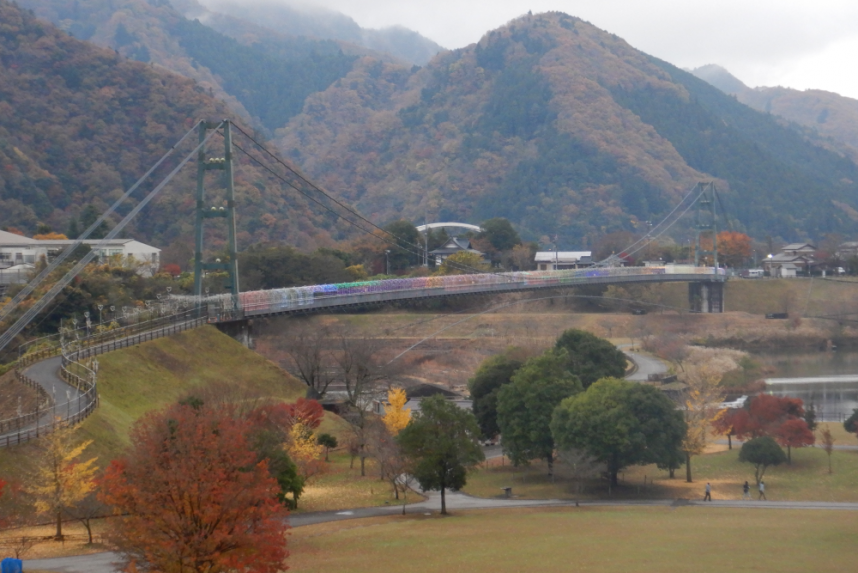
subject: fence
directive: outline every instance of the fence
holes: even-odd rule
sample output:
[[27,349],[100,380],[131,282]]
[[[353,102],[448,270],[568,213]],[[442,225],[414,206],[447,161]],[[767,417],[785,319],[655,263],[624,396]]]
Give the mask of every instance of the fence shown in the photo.
[[[37,390],[46,402],[40,402],[36,410],[25,415],[0,422],[0,441],[0,447],[6,447],[27,442],[51,431],[59,424],[77,424],[90,415],[98,405],[97,380],[97,368],[91,368],[82,362],[98,355],[178,333],[207,324],[209,318],[196,310],[114,330],[91,337],[77,340],[71,346],[77,347],[64,352],[58,347],[50,347],[26,354],[19,359],[16,374],[19,380]],[[61,358],[59,374],[63,381],[78,390],[79,394],[73,400],[70,396],[65,404],[56,404],[44,388],[22,372],[24,367],[59,354]],[[51,413],[48,422],[42,419]],[[139,332],[141,325],[148,329]],[[28,427],[35,421],[35,427]]]

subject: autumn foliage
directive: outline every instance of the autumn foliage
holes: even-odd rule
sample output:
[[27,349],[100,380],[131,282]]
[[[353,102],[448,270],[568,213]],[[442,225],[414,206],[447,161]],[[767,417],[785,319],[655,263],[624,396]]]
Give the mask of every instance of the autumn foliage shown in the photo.
[[384,424],[391,436],[396,436],[400,431],[406,427],[411,419],[411,409],[404,407],[407,401],[407,397],[405,391],[400,388],[392,388],[388,393],[388,405],[385,409],[385,414],[382,419]]
[[177,405],[163,411],[152,413],[139,420],[132,432],[132,446],[127,456],[111,463],[101,483],[101,498],[122,516],[115,522],[117,542],[131,562],[146,569],[165,573],[242,571],[248,573],[274,573],[285,568],[282,561],[288,556],[284,534],[288,526],[284,523],[285,510],[277,501],[278,485],[269,474],[266,461],[258,462],[247,441],[250,422],[205,406]]
[[730,410],[716,422],[716,431],[723,433],[730,433],[743,440],[765,436],[770,436],[791,452],[791,448],[812,445],[816,439],[803,418],[804,412],[803,401],[797,398],[781,397],[763,394],[751,398],[745,408]]
[[724,231],[717,234],[719,260],[728,266],[733,267],[742,265],[752,255],[751,242],[750,237],[746,234],[734,231]]

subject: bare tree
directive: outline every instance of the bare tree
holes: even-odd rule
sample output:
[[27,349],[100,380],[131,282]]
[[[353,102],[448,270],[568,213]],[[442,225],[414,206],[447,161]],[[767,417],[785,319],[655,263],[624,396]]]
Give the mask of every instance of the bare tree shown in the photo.
[[823,424],[821,431],[821,441],[828,457],[828,473],[832,474],[831,456],[833,451],[835,440],[829,428],[828,424]]
[[583,450],[570,449],[558,452],[555,464],[555,475],[573,481],[576,495],[575,500],[577,507],[579,504],[579,499],[583,489],[583,481],[592,478],[597,477],[607,471],[606,465],[598,461]]
[[335,379],[337,372],[333,366],[334,362],[333,348],[337,342],[330,327],[306,322],[302,322],[298,327],[293,329],[286,335],[281,338],[282,349],[286,352],[289,359],[288,370],[304,382],[312,392],[309,397],[318,398],[324,397],[330,385]]
[[350,422],[353,438],[361,463],[361,476],[365,476],[365,460],[370,454],[369,450],[371,407],[374,399],[383,399],[385,389],[383,384],[392,374],[392,369],[383,359],[384,342],[364,335],[358,336],[347,331],[340,334],[335,361],[338,381],[342,383],[345,395],[345,401],[349,411],[343,416]]
[[372,419],[367,426],[367,445],[370,453],[377,463],[381,480],[388,482],[391,486],[396,500],[400,499],[399,495],[400,491],[405,491],[402,482],[402,476],[407,473],[407,463],[395,438],[380,419]]
[[93,491],[88,494],[85,498],[74,507],[66,510],[67,514],[81,523],[86,529],[88,536],[88,544],[93,545],[92,524],[92,520],[101,517],[109,516],[111,512],[107,506],[99,501],[97,497],[97,492]]

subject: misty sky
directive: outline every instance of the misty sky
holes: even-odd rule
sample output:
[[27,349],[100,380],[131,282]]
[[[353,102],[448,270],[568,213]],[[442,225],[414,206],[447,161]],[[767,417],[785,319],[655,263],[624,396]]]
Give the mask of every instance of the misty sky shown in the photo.
[[781,85],[799,89],[818,88],[858,98],[858,0],[480,0],[299,0],[304,4],[333,9],[351,16],[363,27],[377,28],[399,24],[417,31],[448,48],[458,48],[477,41],[485,33],[530,10],[536,13],[555,9],[580,17],[603,29],[621,36],[633,46],[681,67],[696,67],[710,63],[721,64],[749,86]]

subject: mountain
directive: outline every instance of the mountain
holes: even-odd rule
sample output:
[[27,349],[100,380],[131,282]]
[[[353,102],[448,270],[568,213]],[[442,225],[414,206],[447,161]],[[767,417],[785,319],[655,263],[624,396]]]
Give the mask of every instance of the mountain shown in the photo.
[[203,4],[212,11],[233,16],[290,37],[308,37],[331,40],[337,40],[363,46],[375,51],[389,54],[410,64],[425,65],[433,56],[444,49],[440,45],[414,31],[398,26],[378,30],[361,28],[352,18],[340,13],[306,5],[267,1],[247,2],[237,2],[233,0],[203,0]]
[[[38,223],[46,223],[62,233],[91,204],[100,213],[165,153],[200,118],[236,118],[226,107],[195,82],[144,63],[129,60],[116,53],[73,38],[5,0],[0,0],[0,201],[0,226],[15,226],[32,234]],[[243,248],[256,242],[281,241],[309,248],[331,244],[331,220],[314,214],[302,197],[297,197],[266,172],[240,156],[236,171],[236,193],[239,206],[239,240]],[[191,163],[128,228],[127,235],[168,249],[163,261],[185,264],[192,254],[194,167]],[[213,224],[208,245],[216,250],[224,239]],[[164,177],[168,172],[163,166],[154,176]],[[248,150],[252,145],[242,138],[241,145]],[[183,154],[192,150],[186,142]]]
[[[858,206],[858,167],[846,158],[809,143],[800,132],[742,104],[689,73],[634,49],[620,38],[561,12],[521,17],[486,35],[476,45],[440,54],[420,70],[361,59],[345,77],[307,99],[303,112],[276,134],[281,151],[326,185],[381,221],[397,218],[479,221],[495,215],[510,218],[528,238],[558,234],[564,247],[587,246],[605,232],[647,229],[646,222],[661,219],[697,181],[715,180],[734,225],[759,237],[808,238],[835,231],[853,233]],[[689,222],[677,226],[679,236],[687,235]]]
[[692,70],[693,74],[728,94],[735,95],[739,101],[755,109],[778,116],[808,129],[807,135],[818,144],[830,147],[858,161],[858,100],[823,90],[798,90],[780,87],[748,87],[722,67],[715,65],[708,65]]

